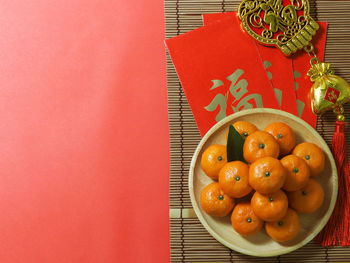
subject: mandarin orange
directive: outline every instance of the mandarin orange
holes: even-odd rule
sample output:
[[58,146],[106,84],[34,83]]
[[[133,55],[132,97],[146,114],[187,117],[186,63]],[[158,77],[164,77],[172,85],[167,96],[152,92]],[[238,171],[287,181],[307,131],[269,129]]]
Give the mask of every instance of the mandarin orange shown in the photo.
[[232,161],[234,162],[229,162],[225,164],[219,173],[219,184],[222,190],[228,195],[233,198],[240,198],[250,193],[252,189],[249,185],[249,170],[248,165],[240,161]]
[[238,121],[233,124],[233,125],[236,130],[240,133],[243,138],[245,138],[247,137],[254,132],[258,130],[256,126],[253,124],[249,122],[245,121]]
[[284,185],[286,177],[286,172],[284,168],[279,160],[271,157],[265,157],[259,159],[250,165],[249,172],[249,183],[252,188],[259,192],[263,194],[267,194],[275,192],[278,190]]
[[297,156],[305,160],[308,165],[310,169],[311,175],[313,177],[317,176],[319,173],[323,171],[325,163],[325,156],[321,148],[320,148],[316,145],[312,143],[307,142],[303,142],[305,143],[298,144],[294,149],[292,154]]
[[227,159],[226,146],[222,145],[210,145],[203,153],[201,159],[201,166],[206,175],[216,180],[218,179],[219,172],[223,166],[227,163]]
[[286,195],[281,189],[271,194],[262,194],[258,192],[255,192],[251,200],[251,205],[254,212],[258,217],[265,221],[270,222],[278,220],[285,216],[288,208],[288,200]]
[[288,208],[288,209],[284,217],[276,221],[272,222],[267,222],[265,225],[265,229],[267,234],[273,239],[278,242],[286,242],[291,240],[296,237],[299,232],[300,228],[300,223],[298,215],[293,209]]
[[287,191],[295,191],[300,189],[304,187],[308,182],[310,175],[310,171],[308,166],[304,160],[294,155],[288,155],[281,159],[281,163],[284,167],[287,175],[286,180],[283,186],[283,190],[284,189]]
[[242,235],[247,236],[254,234],[260,231],[264,223],[260,218],[256,216],[252,209],[251,205],[248,203],[240,203],[235,206],[235,207],[231,216],[231,223],[236,232],[237,232]]
[[276,140],[280,147],[280,156],[283,156],[291,152],[295,145],[295,136],[293,131],[287,124],[280,122],[273,122],[275,123],[271,123],[263,130],[265,131],[272,135]]
[[295,209],[297,212],[304,213],[312,213],[316,211],[322,204],[324,200],[324,192],[321,186],[316,180],[312,179],[310,179],[305,187],[304,187],[299,190],[293,192],[289,192],[288,195],[289,202],[291,207]]
[[245,141],[243,147],[243,154],[244,158],[248,163],[252,163],[254,162],[258,159],[264,157],[272,157],[277,158],[279,155],[280,149],[279,151],[279,146],[276,140],[275,140],[273,136],[266,132],[262,131],[256,131],[248,136]]
[[235,203],[234,199],[233,199],[224,193],[217,182],[215,182],[208,185],[202,190],[200,198],[201,205],[203,209],[206,213],[210,215],[219,217],[223,217],[229,214],[233,208]]

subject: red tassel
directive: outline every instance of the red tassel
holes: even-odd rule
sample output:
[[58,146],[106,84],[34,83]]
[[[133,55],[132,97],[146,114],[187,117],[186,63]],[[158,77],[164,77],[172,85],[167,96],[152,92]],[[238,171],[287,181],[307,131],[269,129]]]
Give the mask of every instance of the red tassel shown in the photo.
[[338,172],[338,196],[334,210],[329,221],[325,227],[315,239],[324,246],[340,245],[343,246],[350,246],[350,191],[350,168],[348,161],[346,150],[346,143],[344,129],[345,131],[345,122],[337,121],[332,143],[332,150]]

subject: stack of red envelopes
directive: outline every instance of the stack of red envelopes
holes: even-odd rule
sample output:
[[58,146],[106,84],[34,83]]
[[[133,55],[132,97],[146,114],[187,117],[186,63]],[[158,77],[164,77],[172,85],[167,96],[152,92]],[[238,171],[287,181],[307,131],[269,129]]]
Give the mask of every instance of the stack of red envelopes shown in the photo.
[[[227,12],[225,13],[207,14],[203,15],[203,26],[194,30],[167,40],[166,45],[176,70],[199,129],[202,136],[217,122],[231,114],[245,109],[256,108],[271,108],[284,110],[302,118],[312,126],[316,127],[316,117],[312,112],[308,95],[312,83],[306,75],[310,67],[310,57],[306,52],[300,51],[288,58],[277,48],[264,46],[258,43],[241,29],[240,21],[236,12]],[[326,22],[319,22],[320,28],[312,41],[317,55],[322,62],[324,56],[327,27]]]

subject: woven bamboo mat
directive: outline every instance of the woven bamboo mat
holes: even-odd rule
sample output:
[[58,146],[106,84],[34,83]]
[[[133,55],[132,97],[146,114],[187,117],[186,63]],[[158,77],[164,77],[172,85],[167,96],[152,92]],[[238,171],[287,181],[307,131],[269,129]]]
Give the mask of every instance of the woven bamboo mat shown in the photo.
[[[323,248],[313,241],[294,252],[277,257],[267,258],[256,258],[240,254],[225,247],[211,237],[198,220],[193,212],[188,191],[188,174],[191,158],[201,137],[171,61],[167,53],[167,74],[168,102],[170,133],[170,151],[171,155],[170,178],[170,236],[171,262],[302,262],[350,262],[350,248],[335,247],[329,248]],[[318,20],[329,22],[325,60],[331,63],[337,74],[341,76],[350,82],[350,1],[311,1],[310,6],[312,16]],[[230,11],[236,10],[240,0],[165,0],[166,39],[202,26],[201,14]],[[316,128],[330,146],[335,120],[333,113],[328,113],[318,119]],[[347,145],[350,146],[350,103],[345,106],[347,118]],[[350,157],[350,147],[346,150]]]

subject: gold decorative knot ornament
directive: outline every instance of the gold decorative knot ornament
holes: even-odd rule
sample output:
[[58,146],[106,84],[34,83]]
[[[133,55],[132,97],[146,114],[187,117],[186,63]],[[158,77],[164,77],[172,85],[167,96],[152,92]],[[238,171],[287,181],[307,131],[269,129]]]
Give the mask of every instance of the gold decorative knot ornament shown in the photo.
[[309,15],[309,2],[306,0],[243,0],[238,9],[238,14],[244,28],[254,39],[264,44],[277,46],[286,56],[296,52],[299,49],[305,48],[308,49],[312,36],[314,36],[319,26],[315,20]]

